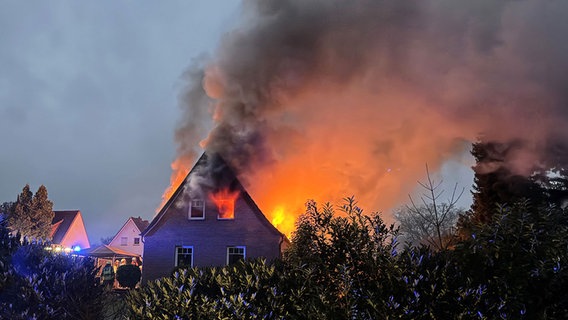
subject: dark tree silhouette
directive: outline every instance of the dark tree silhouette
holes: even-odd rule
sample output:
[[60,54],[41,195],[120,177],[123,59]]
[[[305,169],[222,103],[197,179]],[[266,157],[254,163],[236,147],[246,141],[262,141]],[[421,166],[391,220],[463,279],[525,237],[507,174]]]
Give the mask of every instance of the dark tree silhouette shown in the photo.
[[8,210],[6,215],[8,227],[13,233],[19,233],[23,236],[28,238],[50,240],[51,223],[54,217],[53,204],[48,198],[47,188],[41,185],[35,195],[30,189],[29,185],[26,185],[18,196],[17,200]]

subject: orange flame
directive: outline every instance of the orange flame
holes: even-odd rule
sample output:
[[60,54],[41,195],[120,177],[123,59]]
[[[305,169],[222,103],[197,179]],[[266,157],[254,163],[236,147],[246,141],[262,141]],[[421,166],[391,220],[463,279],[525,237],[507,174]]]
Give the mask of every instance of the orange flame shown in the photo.
[[239,191],[232,192],[225,188],[220,190],[220,191],[209,196],[211,200],[217,207],[219,214],[219,219],[233,219],[234,217],[235,202],[239,195]]
[[272,224],[278,229],[285,234],[290,238],[291,234],[294,229],[294,225],[295,219],[291,217],[293,216],[288,214],[286,208],[282,205],[277,205],[272,211],[270,215]]
[[170,178],[170,184],[163,194],[161,203],[156,210],[158,213],[167,202],[183,181],[187,175],[189,171],[188,166],[183,158],[180,157],[172,162],[171,167],[173,172]]

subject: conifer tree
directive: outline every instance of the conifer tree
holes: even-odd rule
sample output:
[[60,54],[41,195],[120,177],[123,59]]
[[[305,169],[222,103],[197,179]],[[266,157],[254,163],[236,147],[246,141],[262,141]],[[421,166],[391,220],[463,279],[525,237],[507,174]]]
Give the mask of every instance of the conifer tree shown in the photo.
[[46,239],[50,240],[51,226],[54,216],[53,207],[53,203],[48,199],[48,195],[47,188],[42,184],[38,189],[33,198],[32,203],[32,214],[31,218],[33,223],[32,224],[31,236],[37,238]]
[[34,195],[27,183],[19,195],[18,194],[17,200],[13,205],[12,209],[7,214],[7,223],[10,230],[13,234],[18,233],[25,237],[32,239],[41,239],[50,240],[51,225],[54,215],[52,202],[48,200],[48,195],[46,187],[42,185]]
[[27,236],[31,231],[31,218],[30,220],[31,212],[31,203],[33,198],[33,194],[28,184],[26,184],[21,192],[18,196],[13,208],[12,212],[9,213],[7,221],[8,221],[8,226],[10,230],[13,234],[18,233],[22,234],[23,236]]
[[469,216],[469,221],[475,223],[481,223],[485,224],[489,222],[498,205],[511,205],[522,200],[528,200],[530,204],[538,205],[544,203],[547,199],[545,190],[542,185],[538,181],[543,175],[535,169],[531,176],[522,176],[511,171],[507,166],[506,159],[518,148],[522,148],[522,142],[516,141],[505,143],[484,141],[482,140],[473,144],[472,153],[477,163],[473,168],[474,172],[473,201]]

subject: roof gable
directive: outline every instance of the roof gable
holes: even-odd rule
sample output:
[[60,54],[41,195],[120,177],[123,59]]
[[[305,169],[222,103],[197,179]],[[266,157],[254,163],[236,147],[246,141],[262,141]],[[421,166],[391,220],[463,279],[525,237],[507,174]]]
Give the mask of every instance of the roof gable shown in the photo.
[[[281,232],[276,229],[264,215],[253,200],[244,187],[237,178],[233,171],[219,155],[210,155],[203,153],[186,177],[170,198],[141,234],[143,236],[152,234],[156,229],[160,228],[160,221],[166,219],[169,209],[180,201],[187,201],[187,194],[193,192],[204,192],[208,194],[213,191],[217,191],[223,188],[228,188],[232,191],[239,191],[239,197],[244,200],[249,207],[261,222],[272,232],[280,236],[284,236]],[[201,197],[205,199],[208,196],[204,194]]]
[[143,220],[140,216],[136,218],[135,217],[131,217],[132,220],[140,232],[141,232],[147,228],[149,224],[149,221],[147,220]]
[[68,210],[66,211],[54,211],[54,217],[52,221],[52,243],[54,244],[66,246],[74,245],[78,245],[82,248],[88,248],[90,245],[86,232],[80,210]]
[[147,220],[144,220],[140,217],[134,218],[136,217],[129,217],[129,218],[115,235],[111,241],[110,243],[113,243],[117,238],[117,237],[121,235],[126,228],[130,225],[131,225],[137,229],[138,229],[139,234],[140,233],[148,227],[149,223]]
[[73,221],[76,217],[80,210],[70,210],[68,211],[54,211],[55,215],[52,221],[52,233],[51,235],[52,239],[52,243],[56,244],[60,244],[67,233]]

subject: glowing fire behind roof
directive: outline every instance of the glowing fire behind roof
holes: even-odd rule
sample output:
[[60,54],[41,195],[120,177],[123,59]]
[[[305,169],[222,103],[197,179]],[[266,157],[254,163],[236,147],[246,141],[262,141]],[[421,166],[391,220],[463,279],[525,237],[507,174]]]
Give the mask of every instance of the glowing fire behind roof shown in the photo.
[[545,7],[537,0],[517,1],[349,1],[261,0],[245,2],[242,24],[222,39],[216,56],[186,72],[187,85],[181,96],[183,116],[176,133],[180,158],[193,159],[199,142],[207,151],[220,153],[231,165],[261,210],[285,233],[289,233],[306,200],[335,201],[340,197],[355,195],[366,209],[386,210],[401,202],[423,176],[425,163],[435,170],[447,160],[467,153],[470,143],[482,134],[484,139],[506,143],[520,141],[519,147],[503,161],[490,168],[506,166],[515,174],[528,174],[537,166],[550,166],[552,160],[567,166],[567,120],[568,46],[561,45],[567,31],[564,14],[568,9],[568,1],[547,2]]

